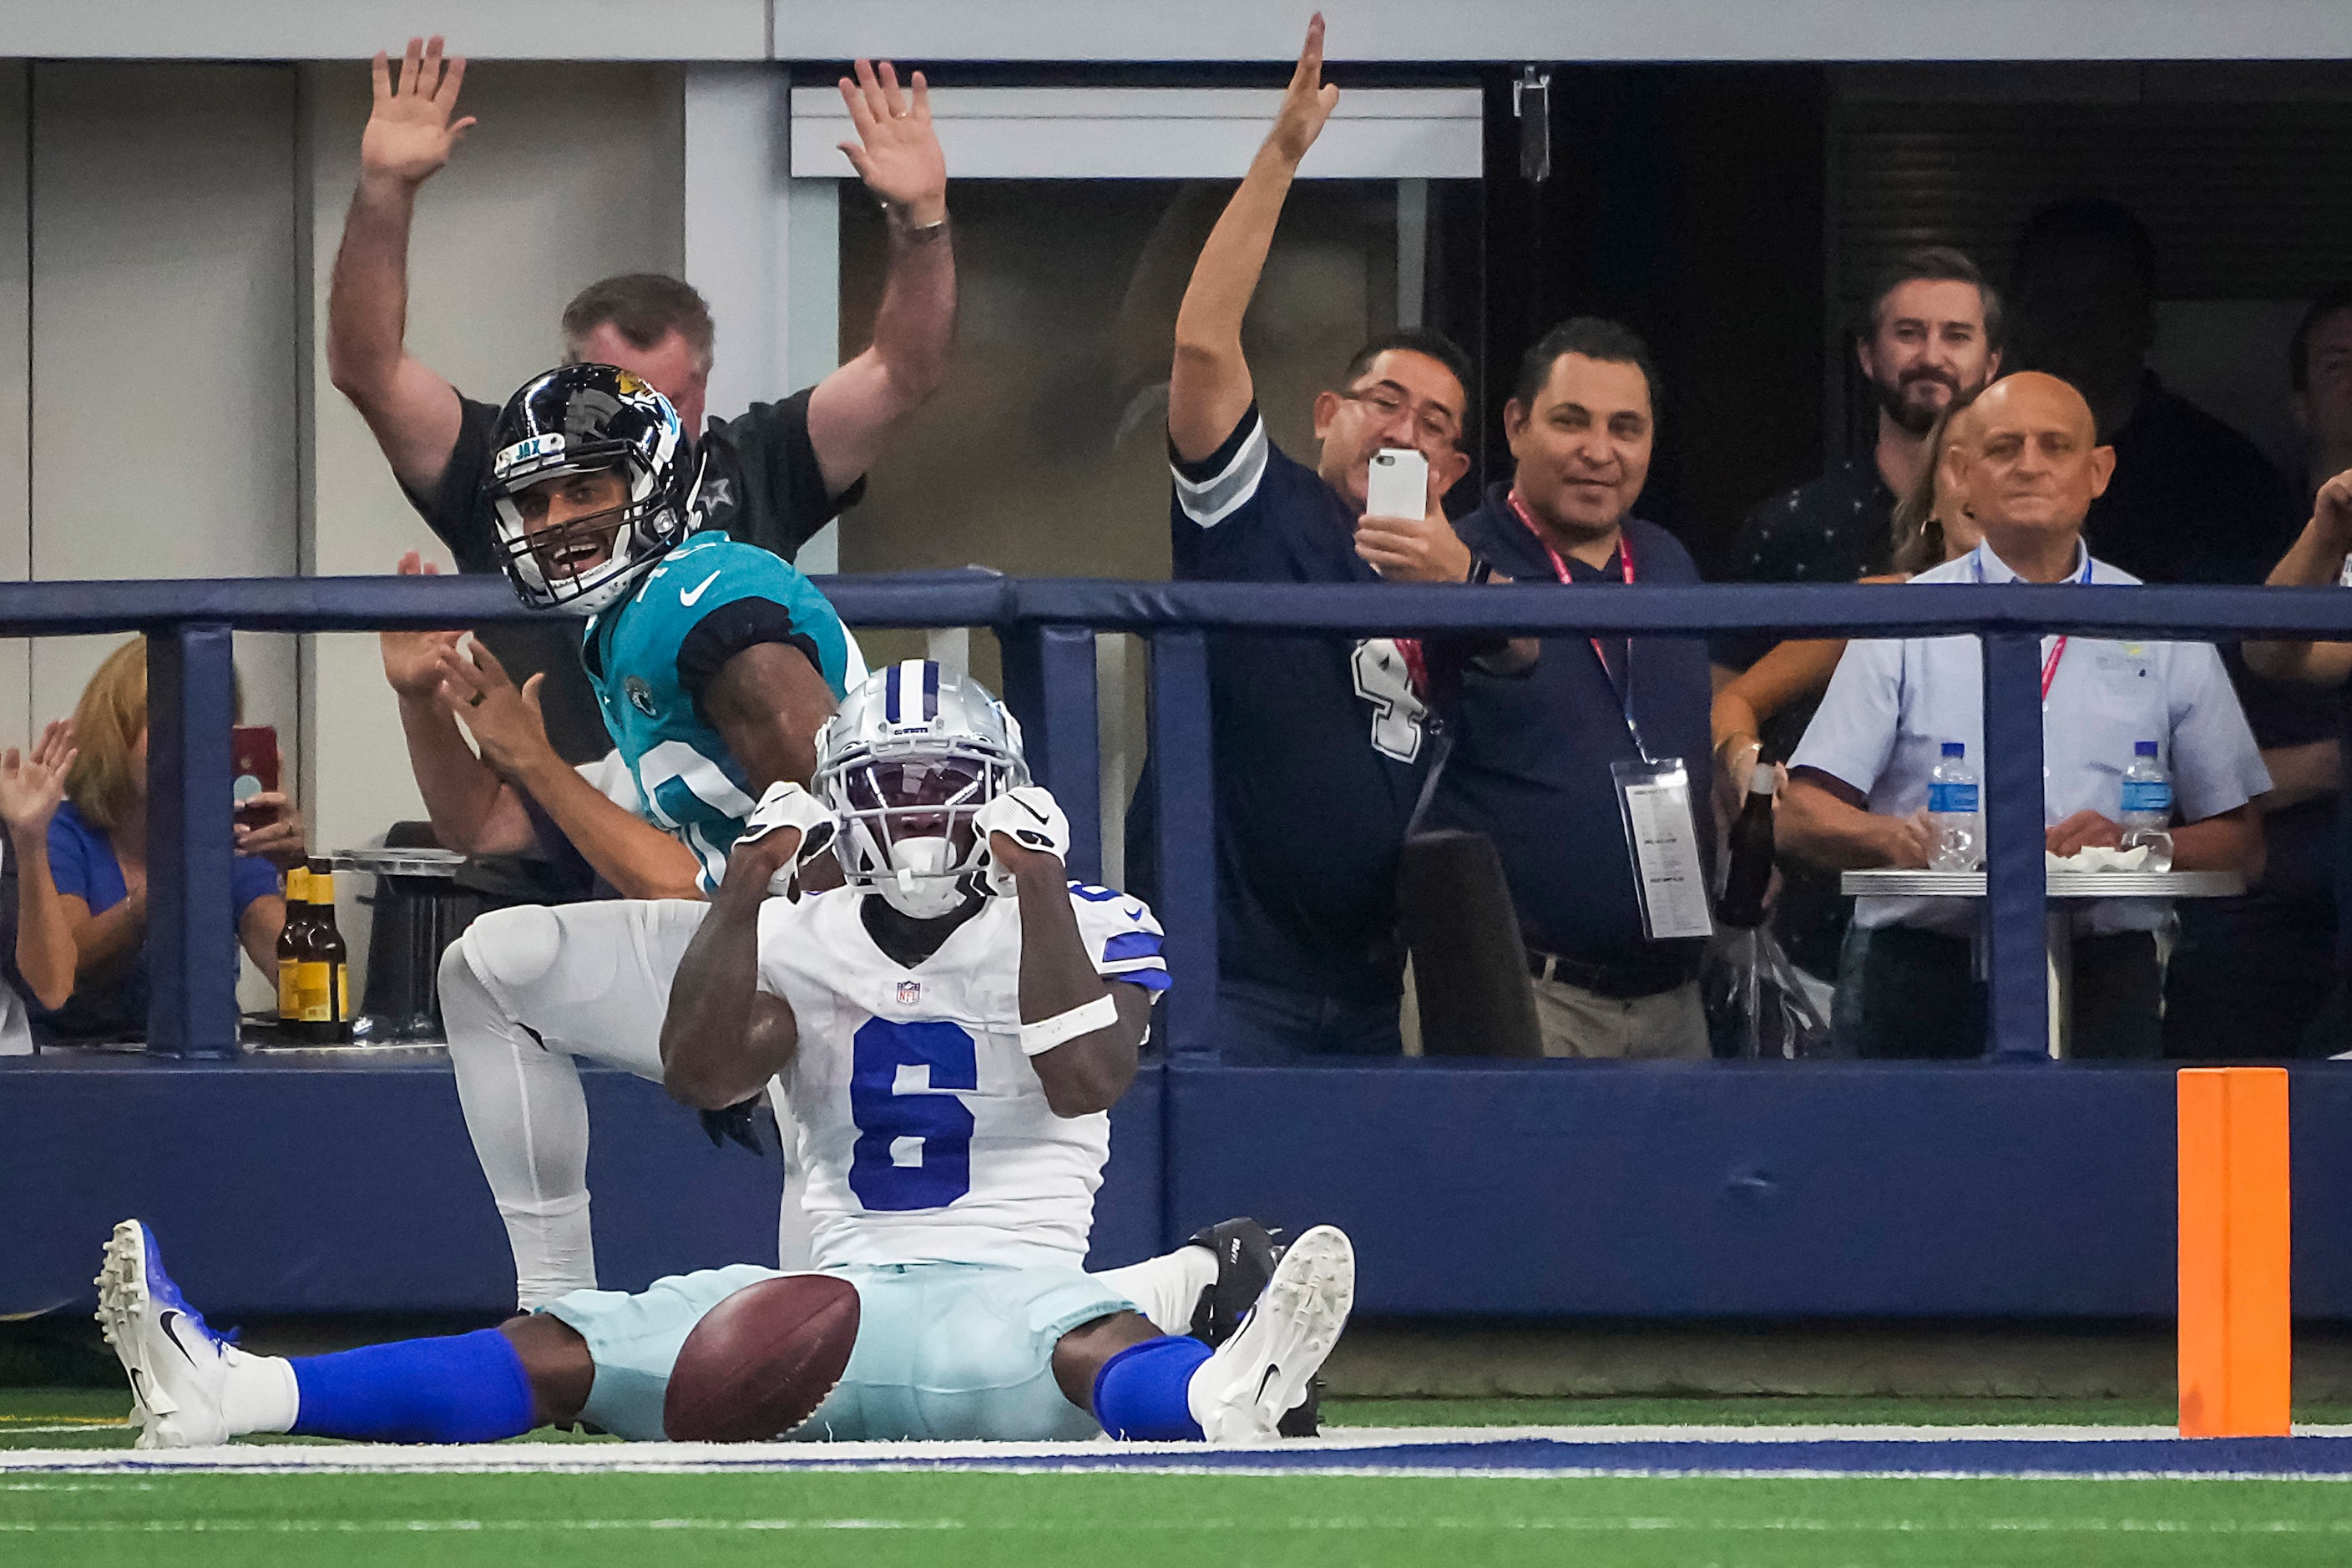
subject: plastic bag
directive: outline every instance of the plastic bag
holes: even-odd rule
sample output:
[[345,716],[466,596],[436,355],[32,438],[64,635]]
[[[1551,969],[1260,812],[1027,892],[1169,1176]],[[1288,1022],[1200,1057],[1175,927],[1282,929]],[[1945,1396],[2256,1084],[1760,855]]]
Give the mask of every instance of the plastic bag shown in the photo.
[[1717,1058],[1795,1059],[1831,1054],[1831,1026],[1768,926],[1719,929],[1708,946],[1701,975],[1702,994],[1713,1052]]

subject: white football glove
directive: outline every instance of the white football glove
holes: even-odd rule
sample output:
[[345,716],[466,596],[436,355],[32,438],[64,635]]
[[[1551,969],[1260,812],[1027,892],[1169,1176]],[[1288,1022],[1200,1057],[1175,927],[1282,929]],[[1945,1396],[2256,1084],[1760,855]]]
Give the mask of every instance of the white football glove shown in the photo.
[[771,896],[785,895],[801,865],[830,846],[837,827],[833,814],[800,784],[781,780],[769,786],[753,810],[746,818],[733,847],[739,850],[775,832],[793,827],[801,831],[801,843],[791,863],[778,869],[770,879]]
[[1066,861],[1072,837],[1067,816],[1045,786],[1032,784],[1016,787],[991,800],[975,814],[972,826],[990,847],[989,886],[995,896],[1010,896],[1015,889],[1010,872],[996,864],[992,836],[1002,832],[1024,847]]

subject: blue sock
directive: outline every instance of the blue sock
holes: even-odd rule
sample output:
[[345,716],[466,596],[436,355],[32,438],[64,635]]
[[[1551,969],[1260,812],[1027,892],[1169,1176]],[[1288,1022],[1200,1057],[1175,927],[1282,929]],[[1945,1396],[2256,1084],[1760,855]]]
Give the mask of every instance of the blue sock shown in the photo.
[[1099,1371],[1092,1392],[1095,1413],[1105,1431],[1115,1438],[1153,1441],[1202,1440],[1205,1435],[1190,1410],[1187,1394],[1192,1375],[1213,1354],[1208,1345],[1187,1336],[1164,1336],[1134,1344],[1114,1355]]
[[525,1368],[512,1342],[493,1328],[458,1336],[404,1341],[291,1361],[299,1398],[294,1434],[390,1442],[460,1443],[492,1441],[525,1433],[533,1426],[533,1399]]

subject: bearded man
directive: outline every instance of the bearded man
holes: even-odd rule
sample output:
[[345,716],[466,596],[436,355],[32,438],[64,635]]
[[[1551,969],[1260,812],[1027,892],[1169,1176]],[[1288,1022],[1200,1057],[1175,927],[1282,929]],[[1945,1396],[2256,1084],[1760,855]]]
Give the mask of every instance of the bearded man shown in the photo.
[[[1890,571],[1893,510],[1927,468],[1932,426],[1948,409],[1974,396],[2000,373],[2000,301],[1974,262],[1955,248],[1929,247],[1904,254],[1876,279],[1853,333],[1858,367],[1880,406],[1872,446],[1841,459],[1815,479],[1761,502],[1747,518],[1735,540],[1727,575],[1740,582],[1843,583]],[[1714,662],[1733,670],[1743,669],[1773,646],[1770,633],[1742,632],[1715,639]]]

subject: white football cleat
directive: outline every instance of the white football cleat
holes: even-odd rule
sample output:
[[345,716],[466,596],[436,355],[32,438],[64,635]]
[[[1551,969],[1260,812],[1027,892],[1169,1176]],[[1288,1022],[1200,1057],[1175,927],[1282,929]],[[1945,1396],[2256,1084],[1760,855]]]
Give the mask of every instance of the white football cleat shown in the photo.
[[133,1219],[118,1224],[107,1247],[100,1274],[99,1321],[128,1375],[135,1400],[131,1419],[141,1429],[135,1447],[151,1450],[224,1444],[231,1435],[223,1410],[223,1393],[232,1358],[244,1355],[221,1341],[186,1302],[163,1269],[154,1237],[143,1222]]
[[1255,1443],[1276,1440],[1282,1418],[1305,1397],[1312,1380],[1338,1342],[1352,1306],[1355,1275],[1352,1244],[1336,1226],[1318,1226],[1299,1236],[1285,1251],[1263,1292],[1237,1331],[1196,1372],[1188,1391],[1190,1405],[1211,1443]]

